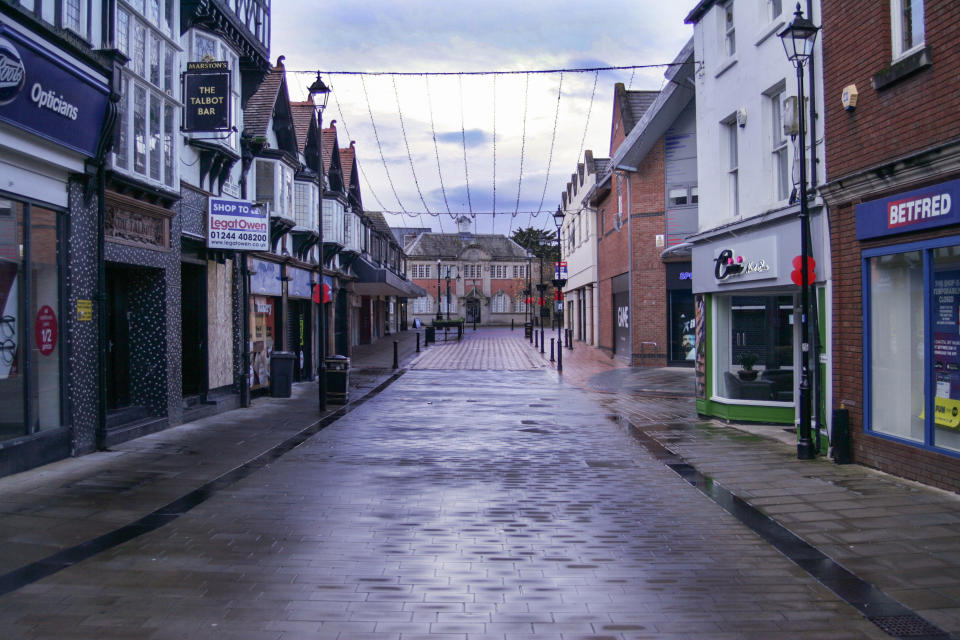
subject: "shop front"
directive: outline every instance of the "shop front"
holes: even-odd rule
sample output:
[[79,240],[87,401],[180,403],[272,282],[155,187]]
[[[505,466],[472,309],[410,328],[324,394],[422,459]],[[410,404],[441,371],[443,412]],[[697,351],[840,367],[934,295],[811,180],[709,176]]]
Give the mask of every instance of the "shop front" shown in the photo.
[[630,301],[629,274],[625,273],[611,279],[612,301],[612,316],[614,320],[614,334],[613,338],[614,355],[629,362],[631,355],[631,324]]
[[282,334],[283,320],[282,316],[283,288],[281,269],[280,264],[250,257],[248,264],[250,284],[249,346],[250,358],[249,385],[250,391],[255,394],[262,394],[269,391],[270,377],[270,360],[274,351],[282,350]]
[[5,15],[0,15],[0,176],[4,177],[0,186],[0,477],[36,466],[93,448],[97,395],[88,391],[97,378],[95,357],[82,364],[71,360],[71,355],[96,344],[95,284],[76,275],[96,271],[94,247],[96,204],[85,164],[95,160],[102,145],[109,101],[109,73],[83,61]]
[[929,454],[928,464],[945,456],[960,457],[960,210],[960,179],[855,205],[856,238],[861,248],[863,294],[863,431],[874,438],[863,439],[864,461],[881,466],[891,452],[884,452],[884,442],[906,446]]
[[668,364],[672,366],[693,366],[695,358],[695,333],[694,300],[692,290],[692,266],[690,262],[666,263],[667,313],[667,327],[669,347]]
[[[771,225],[749,227],[735,232],[695,240],[692,256],[693,291],[697,299],[691,301],[688,313],[698,324],[694,327],[671,316],[671,331],[675,321],[704,343],[687,352],[698,368],[697,405],[699,413],[730,420],[790,424],[795,422],[801,368],[799,303],[800,289],[791,279],[794,258],[800,254],[800,223],[796,217],[783,217]],[[811,310],[811,333],[823,324],[823,316],[815,308]],[[820,217],[812,220],[813,237],[820,237]],[[693,338],[681,336],[681,345]],[[816,277],[820,281],[823,275],[818,271]]]
[[294,382],[312,380],[312,359],[313,330],[312,293],[314,273],[304,269],[287,266],[287,281],[288,293],[287,297],[288,337],[289,342],[287,350],[295,354]]

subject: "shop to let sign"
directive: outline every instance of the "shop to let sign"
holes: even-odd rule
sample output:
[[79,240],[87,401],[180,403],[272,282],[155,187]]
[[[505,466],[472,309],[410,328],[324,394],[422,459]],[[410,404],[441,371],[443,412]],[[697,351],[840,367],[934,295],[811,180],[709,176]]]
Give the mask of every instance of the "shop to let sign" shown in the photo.
[[207,234],[207,248],[239,251],[269,251],[269,221],[265,209],[244,201],[221,198],[209,198]]
[[201,62],[189,62],[184,77],[184,108],[183,131],[190,132],[206,132],[225,131],[231,129],[231,73],[226,61],[203,61]]

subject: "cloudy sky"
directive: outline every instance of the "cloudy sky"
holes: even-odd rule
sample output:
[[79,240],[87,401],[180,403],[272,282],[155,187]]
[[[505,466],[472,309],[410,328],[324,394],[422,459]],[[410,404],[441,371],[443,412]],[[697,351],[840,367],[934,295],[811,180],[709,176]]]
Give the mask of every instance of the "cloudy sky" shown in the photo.
[[663,85],[664,67],[620,72],[550,74],[456,75],[463,72],[514,71],[659,64],[672,61],[693,32],[683,21],[695,0],[675,3],[641,0],[569,1],[561,0],[356,0],[336,4],[272,0],[272,58],[284,54],[292,100],[305,99],[305,89],[316,75],[306,71],[447,72],[455,75],[409,76],[323,74],[334,90],[323,120],[336,119],[341,147],[355,140],[361,169],[361,188],[365,209],[401,212],[388,218],[392,226],[421,226],[449,232],[455,228],[449,212],[474,212],[475,233],[506,233],[521,227],[553,228],[551,215],[585,148],[598,157],[608,157],[614,83],[621,82],[633,89],[660,90]]

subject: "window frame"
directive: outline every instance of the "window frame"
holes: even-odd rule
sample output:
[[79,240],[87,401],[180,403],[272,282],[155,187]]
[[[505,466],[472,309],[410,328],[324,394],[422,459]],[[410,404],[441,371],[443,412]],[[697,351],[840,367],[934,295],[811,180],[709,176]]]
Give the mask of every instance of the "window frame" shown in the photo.
[[732,217],[740,217],[739,182],[739,139],[738,126],[735,114],[720,122],[724,129],[724,138],[726,145],[728,184],[728,206]]
[[720,6],[720,26],[723,58],[733,58],[736,54],[736,15],[734,11],[734,0],[730,0]]
[[[890,4],[891,16],[891,35],[892,59],[896,61],[904,58],[924,48],[926,44],[926,37],[925,22],[926,14],[925,0],[891,0]],[[905,34],[903,21],[904,9],[908,4],[912,9],[918,6],[922,9],[921,22],[921,38],[919,42],[913,42],[910,47],[904,48],[904,38]]]
[[[937,249],[960,245],[960,234],[926,240],[912,241],[861,250],[861,280],[863,308],[862,317],[863,346],[862,363],[863,396],[862,431],[867,434],[916,448],[960,459],[960,451],[939,447],[935,443],[935,381],[932,373],[934,358],[934,320],[933,295],[934,263],[933,252]],[[870,271],[870,259],[888,255],[919,251],[922,255],[923,285],[924,298],[923,305],[925,338],[923,347],[924,361],[923,371],[924,409],[924,440],[920,442],[873,430],[873,377],[871,357],[874,337],[871,328],[873,302],[872,297]]]
[[786,98],[786,84],[784,79],[763,93],[768,103],[769,125],[767,141],[772,165],[771,175],[773,190],[773,200],[778,203],[784,203],[789,200],[792,189],[792,169],[790,161],[789,144],[789,138],[783,133],[783,105]]

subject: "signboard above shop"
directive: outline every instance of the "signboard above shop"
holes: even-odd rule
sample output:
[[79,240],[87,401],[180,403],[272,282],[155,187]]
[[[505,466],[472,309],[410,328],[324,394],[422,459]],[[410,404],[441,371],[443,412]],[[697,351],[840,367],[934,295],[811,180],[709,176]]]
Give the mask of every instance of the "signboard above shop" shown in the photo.
[[187,71],[183,74],[184,106],[183,132],[208,132],[227,131],[231,129],[231,73],[227,61],[187,62]]
[[245,201],[210,197],[208,208],[207,233],[207,248],[240,251],[269,251],[269,222],[265,208]]
[[106,82],[95,77],[68,62],[62,55],[45,47],[6,25],[0,23],[0,120],[90,157],[95,156],[106,116],[110,90]]
[[856,205],[856,238],[861,240],[892,235],[960,223],[960,180],[954,180],[933,186],[902,193]]

